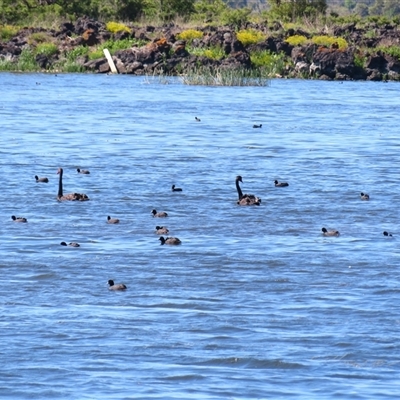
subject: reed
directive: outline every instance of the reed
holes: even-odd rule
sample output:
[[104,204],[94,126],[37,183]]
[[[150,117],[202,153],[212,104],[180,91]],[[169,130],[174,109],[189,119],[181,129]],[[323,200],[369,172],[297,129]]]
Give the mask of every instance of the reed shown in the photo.
[[269,79],[263,75],[259,70],[233,69],[217,68],[200,67],[198,68],[194,68],[188,71],[184,74],[180,76],[182,83],[187,85],[206,86],[269,86]]

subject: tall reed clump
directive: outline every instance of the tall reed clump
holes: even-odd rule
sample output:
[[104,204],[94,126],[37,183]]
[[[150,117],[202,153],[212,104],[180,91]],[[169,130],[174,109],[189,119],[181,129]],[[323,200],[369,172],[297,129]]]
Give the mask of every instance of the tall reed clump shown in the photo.
[[268,86],[270,81],[263,76],[258,71],[242,69],[231,69],[217,68],[199,67],[188,71],[180,77],[182,82],[187,85],[214,86]]

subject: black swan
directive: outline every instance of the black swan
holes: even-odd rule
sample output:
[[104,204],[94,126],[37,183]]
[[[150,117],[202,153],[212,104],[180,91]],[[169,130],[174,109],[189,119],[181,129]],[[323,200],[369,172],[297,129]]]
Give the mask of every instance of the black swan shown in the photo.
[[241,176],[237,176],[236,179],[236,187],[238,194],[239,200],[238,198],[237,204],[242,205],[240,206],[255,205],[260,205],[261,203],[261,199],[251,194],[243,194],[241,189],[239,185],[239,182],[243,182]]
[[86,194],[76,193],[63,194],[63,183],[62,185],[63,169],[59,167],[57,174],[59,174],[60,175],[59,180],[59,187],[57,199],[60,201],[88,201],[89,199],[87,195]]

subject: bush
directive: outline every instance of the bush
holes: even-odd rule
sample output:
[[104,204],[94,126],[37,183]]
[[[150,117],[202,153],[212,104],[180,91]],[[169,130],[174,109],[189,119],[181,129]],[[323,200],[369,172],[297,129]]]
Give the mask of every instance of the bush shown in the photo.
[[300,46],[305,44],[308,40],[305,36],[299,35],[289,36],[285,41],[293,46]]
[[2,26],[0,26],[0,40],[5,41],[7,41],[14,37],[18,32],[20,29],[18,26],[6,25]]
[[251,29],[247,29],[249,30],[242,30],[238,32],[237,33],[237,39],[245,46],[258,43],[264,41],[266,38],[266,34],[265,36],[262,32]]
[[131,29],[125,25],[121,23],[113,22],[108,22],[106,25],[106,29],[110,32],[114,34],[118,32],[124,32],[122,31],[131,32]]
[[336,43],[337,44],[339,49],[343,50],[347,48],[348,44],[346,40],[342,38],[338,38],[329,36],[315,36],[310,40],[316,45],[329,47],[334,44]]
[[203,32],[196,30],[192,29],[188,29],[188,30],[183,31],[177,35],[177,38],[181,40],[184,40],[190,43],[194,40],[192,39],[199,39],[203,37]]

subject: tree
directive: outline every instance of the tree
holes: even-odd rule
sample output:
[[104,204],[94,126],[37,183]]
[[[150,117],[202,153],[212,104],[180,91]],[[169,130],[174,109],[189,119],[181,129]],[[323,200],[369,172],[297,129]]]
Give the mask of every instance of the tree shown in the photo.
[[271,7],[271,13],[275,15],[280,18],[292,21],[300,17],[315,17],[319,15],[325,15],[327,9],[327,5],[326,0],[268,0]]

